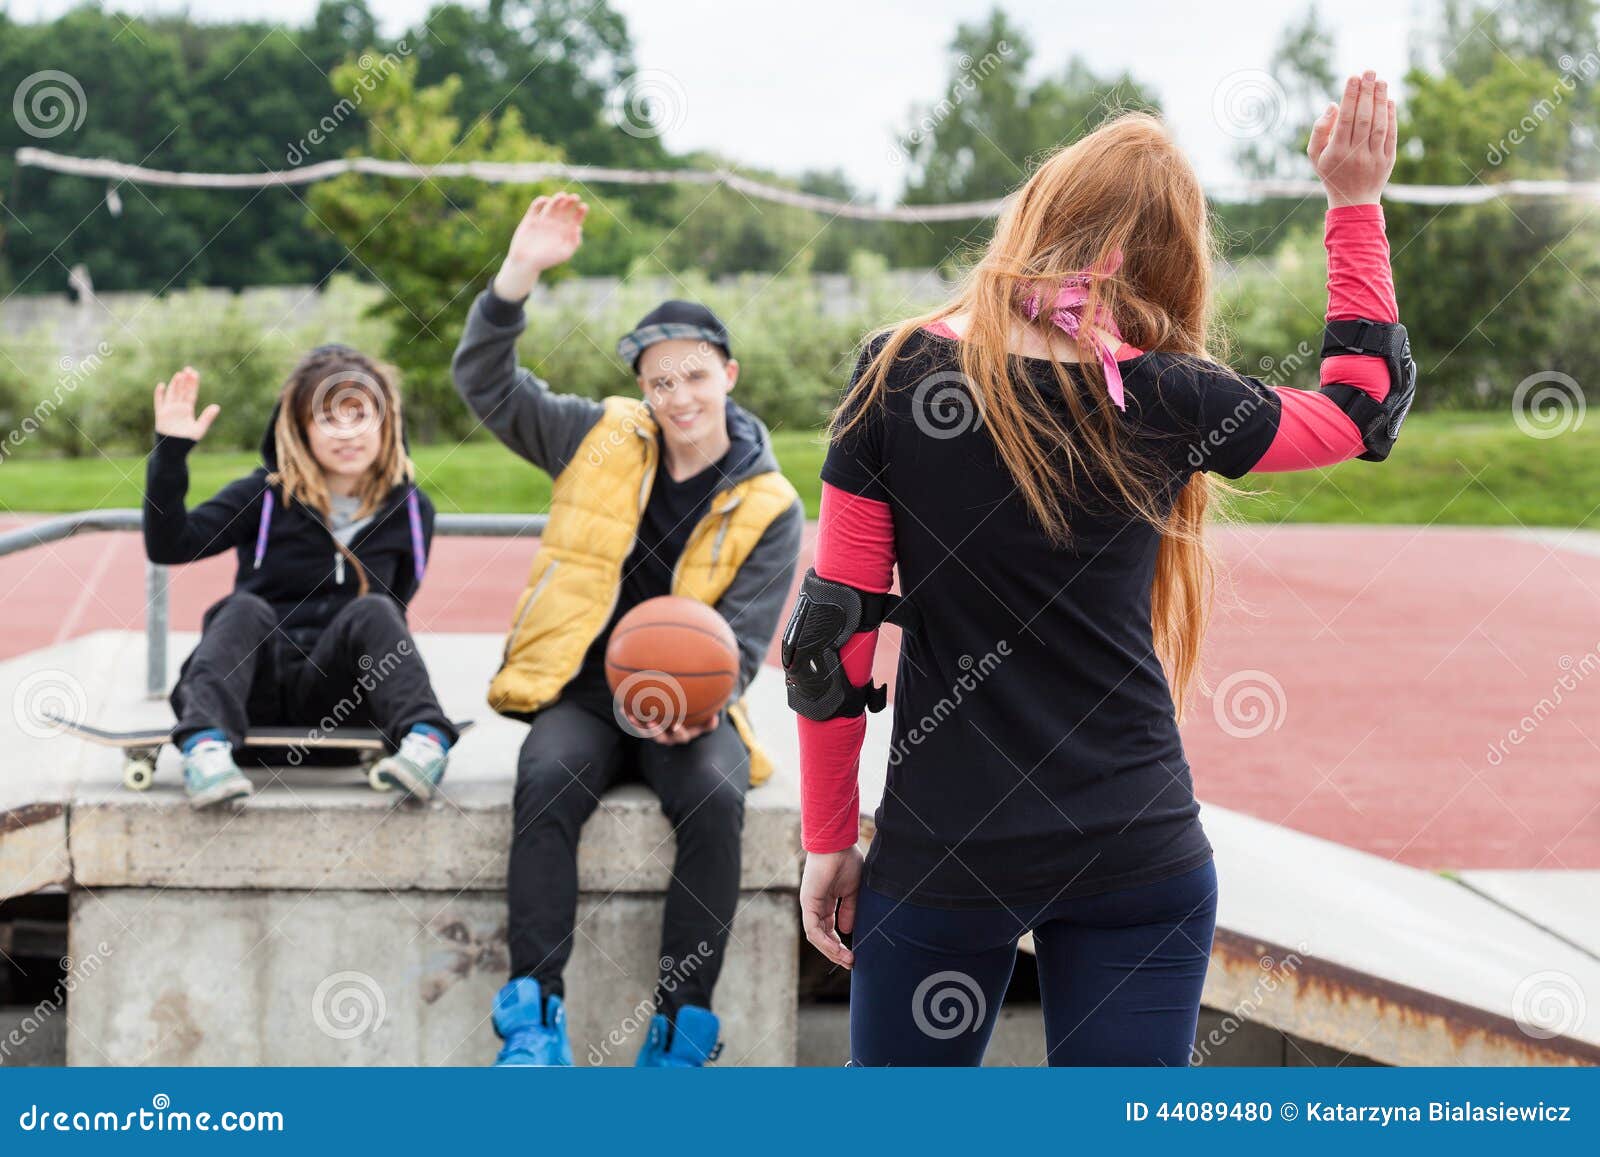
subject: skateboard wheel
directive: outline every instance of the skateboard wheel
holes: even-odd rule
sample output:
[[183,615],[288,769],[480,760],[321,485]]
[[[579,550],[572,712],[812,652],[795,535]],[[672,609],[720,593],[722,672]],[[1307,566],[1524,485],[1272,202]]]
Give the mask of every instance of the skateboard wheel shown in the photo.
[[381,778],[378,767],[374,765],[367,768],[367,776],[369,784],[376,791],[385,792],[393,790],[393,784]]
[[151,760],[140,758],[128,760],[125,764],[123,777],[125,786],[132,791],[142,792],[148,790],[153,784],[155,768]]

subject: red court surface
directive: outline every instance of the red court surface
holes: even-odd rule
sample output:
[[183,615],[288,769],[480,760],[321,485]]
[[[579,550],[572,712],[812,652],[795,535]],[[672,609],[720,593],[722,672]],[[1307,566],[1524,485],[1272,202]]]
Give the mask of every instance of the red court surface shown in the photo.
[[[1574,540],[1560,547],[1495,531],[1395,528],[1276,527],[1232,530],[1217,536],[1234,587],[1211,632],[1206,670],[1218,696],[1198,699],[1183,727],[1201,799],[1423,868],[1600,868],[1600,556]],[[11,657],[94,629],[143,627],[143,560],[137,535],[97,534],[0,560],[0,657]],[[530,540],[441,539],[413,617],[414,630],[499,632],[505,628],[534,547]],[[232,556],[173,571],[173,618],[176,629],[196,630],[203,609],[228,589]],[[879,679],[892,677],[895,630],[880,650]]]

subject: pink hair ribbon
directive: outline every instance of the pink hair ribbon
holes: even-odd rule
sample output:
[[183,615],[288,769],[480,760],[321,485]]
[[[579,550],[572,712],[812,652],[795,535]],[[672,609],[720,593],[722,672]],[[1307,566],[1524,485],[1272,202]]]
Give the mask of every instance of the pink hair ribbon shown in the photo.
[[[1068,276],[1062,284],[1048,315],[1050,322],[1076,340],[1084,326],[1084,311],[1092,278],[1113,274],[1122,262],[1119,252],[1112,255],[1103,271],[1076,273]],[[1097,309],[1093,327],[1088,330],[1089,345],[1098,353],[1106,381],[1107,393],[1118,409],[1126,411],[1122,374],[1114,355],[1114,348],[1095,332],[1096,328],[1104,331],[1121,343],[1122,335],[1109,311],[1102,307]],[[1030,320],[1036,320],[1040,312],[1040,294],[1036,292],[1025,301],[1024,310]]]

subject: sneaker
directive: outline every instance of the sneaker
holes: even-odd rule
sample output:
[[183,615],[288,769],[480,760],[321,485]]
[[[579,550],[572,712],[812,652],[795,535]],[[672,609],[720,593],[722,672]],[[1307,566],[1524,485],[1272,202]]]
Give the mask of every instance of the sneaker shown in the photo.
[[234,763],[231,743],[206,738],[183,754],[183,778],[190,805],[198,810],[247,797],[253,792],[253,786]]
[[404,737],[397,752],[379,761],[372,769],[371,777],[375,786],[404,791],[417,801],[426,802],[431,800],[447,766],[448,756],[445,749],[433,736],[422,730],[413,730]]
[[720,1056],[722,1046],[718,1040],[720,1025],[718,1018],[708,1009],[690,1005],[680,1006],[672,1020],[662,1014],[655,1015],[651,1020],[647,1039],[636,1061],[636,1067],[668,1067],[699,1068]]
[[494,1028],[504,1042],[495,1062],[496,1067],[525,1066],[573,1066],[573,1058],[567,1034],[564,1006],[559,995],[544,996],[539,982],[531,977],[520,977],[507,983],[496,996],[493,1015]]

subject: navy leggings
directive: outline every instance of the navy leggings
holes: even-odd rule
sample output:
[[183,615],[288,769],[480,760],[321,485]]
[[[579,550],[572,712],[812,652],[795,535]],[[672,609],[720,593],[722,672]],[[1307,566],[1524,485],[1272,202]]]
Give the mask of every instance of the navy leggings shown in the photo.
[[1016,960],[1018,937],[1032,929],[1039,973],[1049,1065],[1189,1065],[1215,923],[1217,879],[1212,861],[1186,873],[1147,885],[1016,909],[938,909],[901,902],[862,886],[854,930],[850,1012],[852,1064],[867,1066],[974,1066],[982,1062]]

